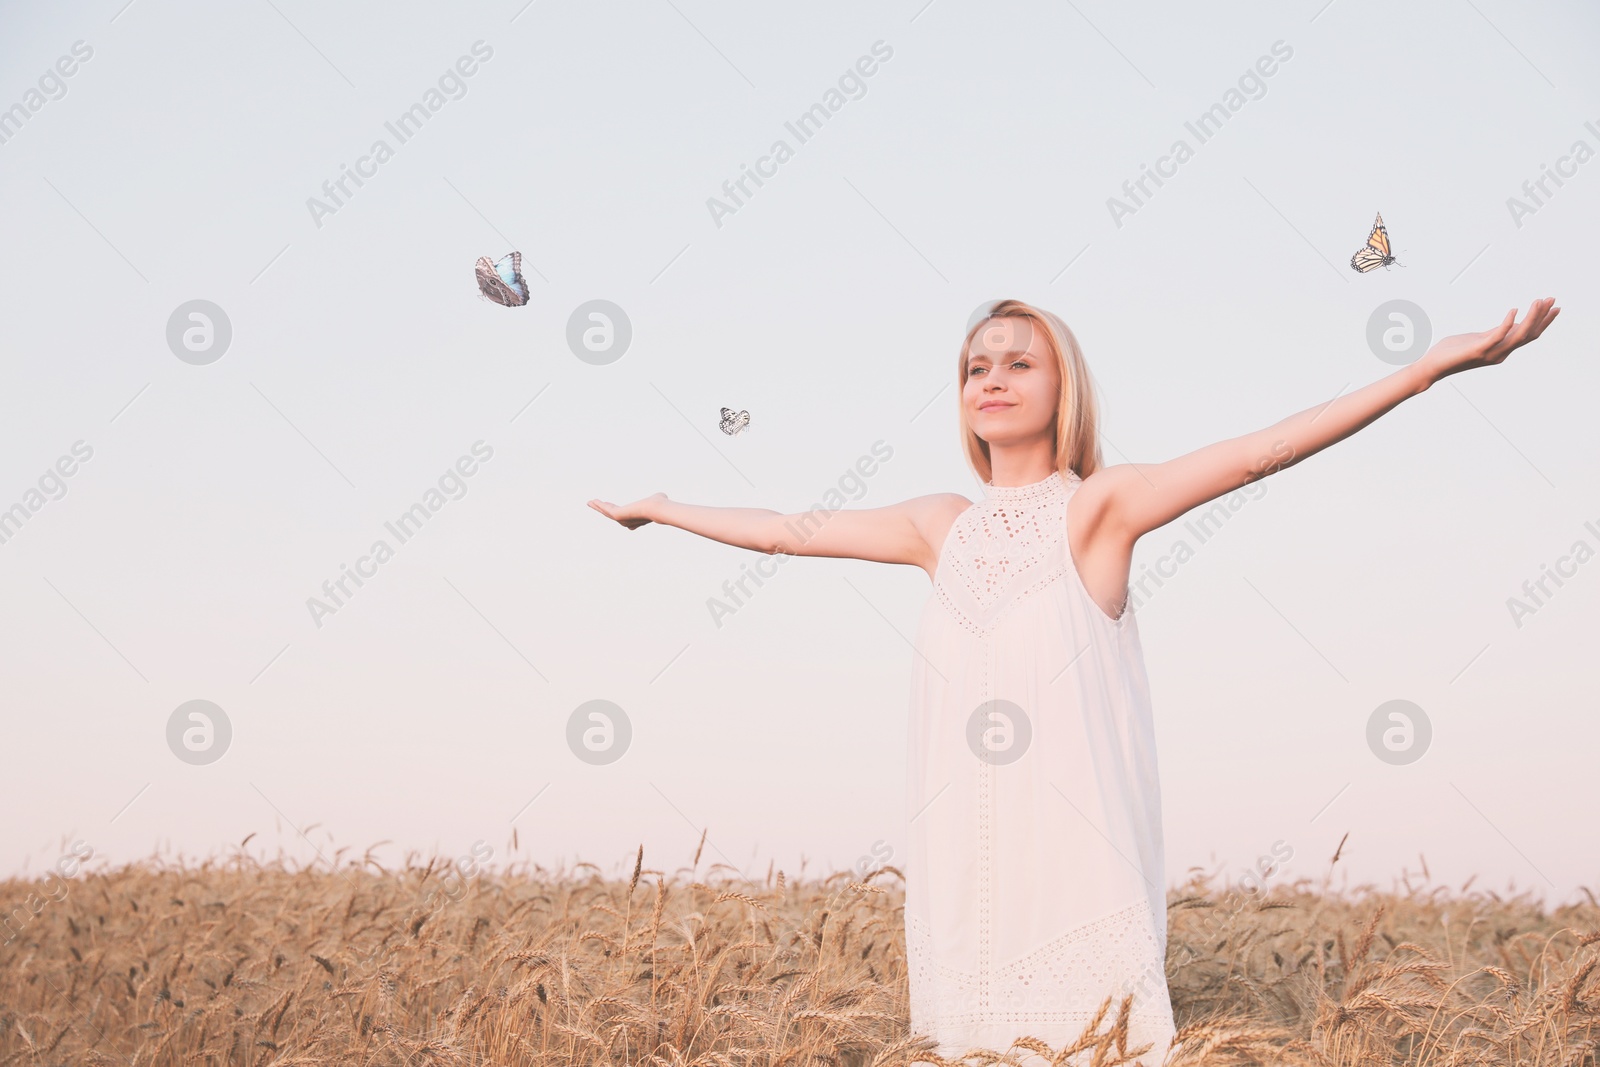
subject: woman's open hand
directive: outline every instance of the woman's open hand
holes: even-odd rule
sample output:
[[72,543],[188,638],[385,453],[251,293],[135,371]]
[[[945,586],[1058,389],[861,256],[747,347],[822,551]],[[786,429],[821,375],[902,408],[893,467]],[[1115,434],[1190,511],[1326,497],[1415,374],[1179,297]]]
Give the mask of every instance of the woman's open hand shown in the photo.
[[651,506],[667,500],[666,493],[657,493],[633,503],[625,505],[617,505],[597,499],[592,499],[587,502],[591,508],[616,521],[631,530],[654,521],[650,513]]
[[1553,297],[1534,301],[1520,323],[1515,322],[1516,308],[1511,309],[1499,325],[1487,331],[1454,335],[1442,338],[1430,347],[1419,361],[1430,383],[1460,371],[1500,363],[1515,349],[1538,338],[1561,309],[1553,306]]

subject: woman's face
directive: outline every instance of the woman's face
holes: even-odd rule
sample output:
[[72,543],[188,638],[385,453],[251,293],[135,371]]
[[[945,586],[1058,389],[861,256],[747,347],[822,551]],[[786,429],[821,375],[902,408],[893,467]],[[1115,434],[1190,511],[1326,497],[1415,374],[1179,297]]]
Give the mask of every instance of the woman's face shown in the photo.
[[1028,318],[1006,317],[987,320],[973,337],[967,353],[968,374],[961,400],[971,427],[978,436],[992,446],[1016,444],[1052,434],[1060,387],[1059,375],[1045,339]]

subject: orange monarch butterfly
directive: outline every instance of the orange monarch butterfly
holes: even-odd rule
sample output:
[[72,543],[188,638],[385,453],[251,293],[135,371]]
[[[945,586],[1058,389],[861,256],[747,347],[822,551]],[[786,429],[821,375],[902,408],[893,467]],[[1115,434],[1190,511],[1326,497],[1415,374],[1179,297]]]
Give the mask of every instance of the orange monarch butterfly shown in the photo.
[[1380,214],[1376,215],[1376,220],[1365,245],[1351,257],[1351,267],[1356,271],[1364,273],[1382,266],[1387,268],[1389,264],[1398,262],[1392,254],[1388,235]]

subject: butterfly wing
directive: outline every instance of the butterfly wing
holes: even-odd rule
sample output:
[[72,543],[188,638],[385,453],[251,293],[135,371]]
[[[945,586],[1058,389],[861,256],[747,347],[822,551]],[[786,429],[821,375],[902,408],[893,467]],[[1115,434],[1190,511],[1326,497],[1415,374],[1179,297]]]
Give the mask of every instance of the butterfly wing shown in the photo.
[[503,306],[522,306],[528,302],[528,290],[520,269],[520,253],[515,251],[495,262],[486,257],[480,257],[476,264],[475,273],[479,287],[485,297]]
[[491,287],[496,277],[493,262],[486,256],[478,258],[475,264],[475,276],[480,290],[484,296],[492,296]]
[[520,252],[515,251],[503,257],[495,263],[495,271],[508,286],[516,287],[520,274]]
[[1352,256],[1351,265],[1353,269],[1364,273],[1396,261],[1391,253],[1388,235],[1379,213],[1365,245]]
[[1385,264],[1386,258],[1371,248],[1365,246],[1352,256],[1351,265],[1354,270],[1365,273]]
[[1384,257],[1390,257],[1391,251],[1389,239],[1386,228],[1383,223],[1379,213],[1367,240],[1367,245]]
[[480,257],[475,266],[476,281],[482,295],[498,304],[505,306],[514,306],[516,295],[499,276],[492,261],[487,257]]
[[528,288],[521,271],[521,251],[513,251],[495,264],[496,272],[509,288],[515,292],[519,298],[516,302],[519,306],[526,303],[528,299]]

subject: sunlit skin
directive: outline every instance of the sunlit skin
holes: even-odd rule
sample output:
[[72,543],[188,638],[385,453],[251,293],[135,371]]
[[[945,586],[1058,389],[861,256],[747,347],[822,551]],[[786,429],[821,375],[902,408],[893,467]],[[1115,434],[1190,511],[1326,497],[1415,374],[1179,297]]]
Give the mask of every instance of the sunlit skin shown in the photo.
[[[1559,313],[1551,297],[1535,300],[1519,322],[1515,307],[1492,329],[1440,338],[1421,358],[1362,388],[1251,433],[1223,440],[1161,463],[1110,465],[1086,477],[1069,501],[1066,520],[1068,544],[1085,587],[1101,610],[1114,619],[1122,613],[1133,548],[1138,538],[1198,506],[1299,462],[1361,429],[1403,401],[1451,374],[1499,364],[1514,350],[1538,338]],[[798,516],[757,508],[724,508],[680,503],[658,493],[624,506],[593,498],[587,505],[632,530],[652,522],[676,527],[731,545],[768,553],[840,557],[920,566],[933,579],[940,549],[957,516],[973,502],[958,493],[931,494],[878,508],[837,510],[803,543],[791,531]],[[989,445],[993,486],[1016,486],[1039,482],[1054,471],[1054,421],[1061,374],[1043,336],[1033,336],[1029,319],[990,319],[976,334],[967,352],[968,376],[960,400],[973,431]]]

